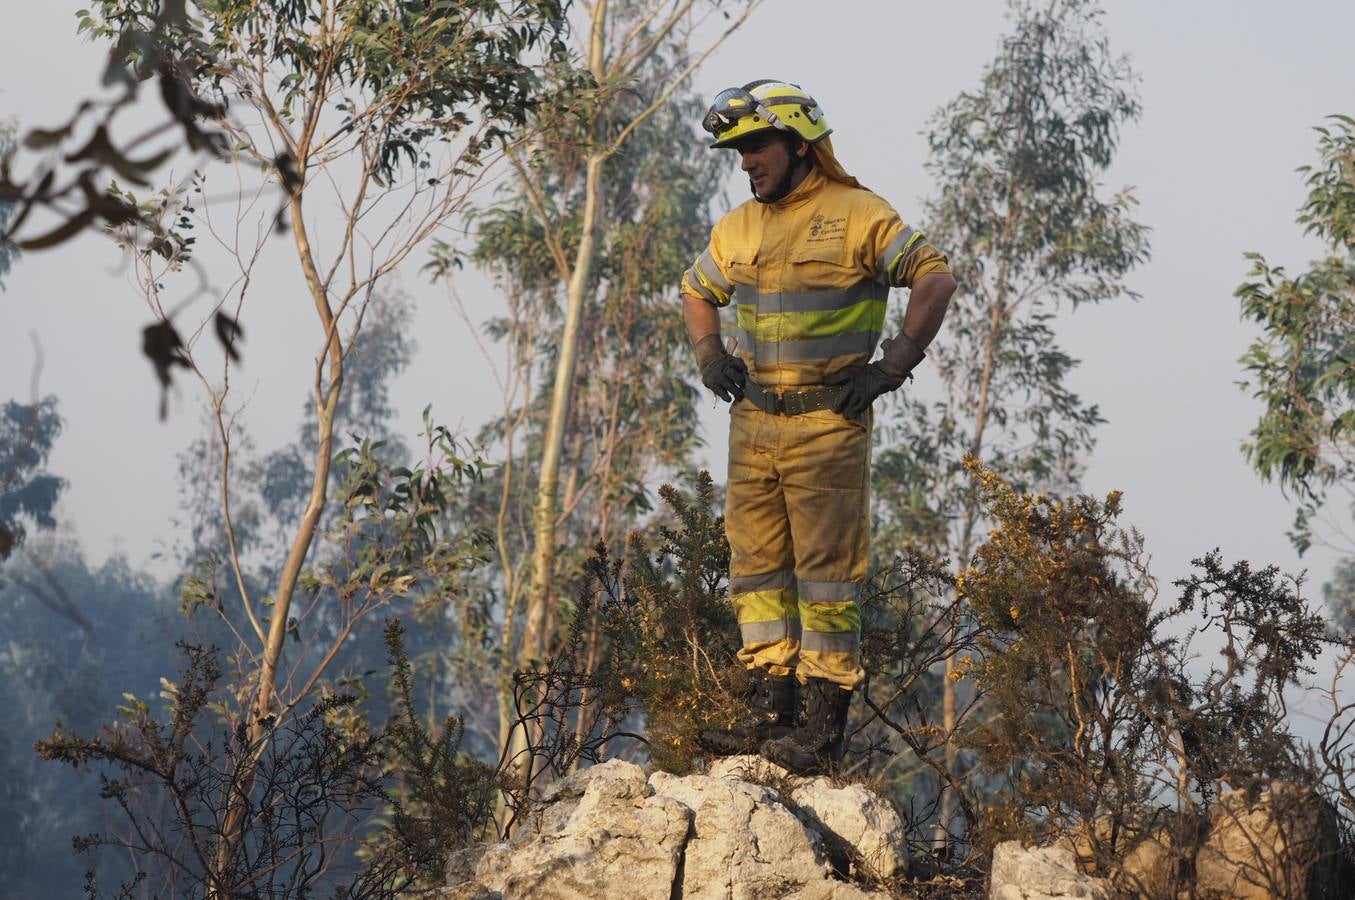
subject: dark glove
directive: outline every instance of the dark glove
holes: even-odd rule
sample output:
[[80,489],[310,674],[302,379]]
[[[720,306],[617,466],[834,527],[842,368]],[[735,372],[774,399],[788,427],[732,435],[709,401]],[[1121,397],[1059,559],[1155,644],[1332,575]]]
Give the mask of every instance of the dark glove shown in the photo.
[[726,402],[736,402],[744,397],[744,386],[748,373],[745,363],[738,357],[728,352],[721,346],[719,337],[715,335],[708,335],[695,346],[703,384]]
[[878,363],[871,363],[864,366],[847,368],[825,379],[825,384],[832,386],[841,386],[843,390],[833,403],[832,410],[848,418],[859,418],[881,394],[895,390],[903,384],[905,378],[891,376],[884,372]]
[[909,378],[912,371],[925,357],[925,352],[905,333],[886,340],[881,345],[882,357],[879,362],[845,369],[825,379],[825,385],[844,387],[841,395],[835,400],[832,409],[848,418],[856,418],[862,415],[881,394],[898,389]]

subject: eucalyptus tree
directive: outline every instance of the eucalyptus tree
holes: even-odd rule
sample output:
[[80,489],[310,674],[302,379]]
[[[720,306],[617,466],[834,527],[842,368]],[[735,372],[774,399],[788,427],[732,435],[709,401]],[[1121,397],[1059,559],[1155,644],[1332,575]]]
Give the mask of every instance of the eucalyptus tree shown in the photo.
[[[689,348],[675,307],[681,271],[690,264],[690,249],[705,241],[728,160],[709,152],[694,128],[705,108],[689,91],[672,86],[673,72],[689,67],[683,42],[667,41],[654,48],[628,88],[609,98],[607,130],[633,123],[623,149],[601,166],[589,166],[577,150],[599,126],[592,112],[564,117],[539,144],[515,160],[517,176],[476,219],[475,261],[489,270],[506,299],[506,313],[489,321],[489,334],[505,348],[506,364],[498,376],[503,393],[503,410],[480,435],[502,462],[488,473],[473,517],[494,523],[495,567],[493,588],[502,601],[502,626],[492,645],[500,681],[483,687],[499,697],[499,740],[506,741],[515,716],[505,681],[518,660],[549,654],[591,546],[600,541],[619,557],[626,534],[652,507],[651,485],[691,468],[691,451],[697,446],[696,393],[687,382]],[[554,465],[562,488],[548,538],[536,526],[545,457],[556,426],[561,329],[572,327],[577,354],[570,380],[570,402],[558,427],[563,450]],[[548,596],[536,592],[543,539],[548,540],[553,581]],[[642,9],[622,7],[613,13],[620,28]],[[578,265],[589,267],[585,294],[575,294]],[[594,232],[584,263],[578,257],[585,228]]]
[[[645,301],[677,282],[681,254],[698,245],[715,179],[706,179],[711,163],[697,160],[693,124],[701,114],[692,101],[672,104],[697,68],[758,7],[760,0],[601,0],[582,9],[574,28],[581,42],[582,73],[563,69],[559,88],[573,100],[544,110],[543,125],[530,145],[513,153],[515,176],[506,210],[485,218],[478,255],[506,285],[510,312],[496,327],[516,353],[502,382],[507,398],[500,436],[512,467],[504,470],[494,516],[505,600],[502,638],[509,666],[542,659],[549,650],[565,592],[557,585],[562,527],[592,506],[592,521],[570,535],[599,529],[615,535],[643,498],[645,469],[670,450],[626,450],[635,440],[690,442],[688,414],[661,419],[660,411],[688,401],[685,387],[677,387],[667,363],[686,341],[668,326],[668,310],[647,309]],[[528,541],[521,541],[523,475],[532,478]],[[648,436],[632,426],[635,403],[650,410]],[[512,717],[501,694],[500,728]],[[543,413],[528,427],[529,409]],[[577,92],[580,75],[588,89]]]
[[[632,137],[661,109],[699,66],[735,30],[742,25],[762,0],[595,0],[575,31],[584,38],[583,56],[593,87],[565,117],[575,120],[564,127],[564,134],[547,139],[577,155],[580,175],[578,213],[553,207],[550,199],[538,196],[530,207],[541,230],[541,239],[564,289],[564,312],[551,391],[550,413],[541,449],[533,525],[534,561],[522,636],[523,658],[539,658],[546,648],[553,607],[552,589],[561,507],[559,500],[561,460],[574,401],[583,315],[606,274],[596,268],[606,223],[601,203],[606,170],[621,152],[632,153]],[[721,27],[703,46],[697,45],[711,19]],[[519,175],[526,185],[534,176],[529,163],[520,161]]]
[[[309,607],[328,598],[352,620],[411,590],[405,568],[429,564],[434,582],[454,560],[431,561],[439,546],[425,528],[426,472],[407,469],[396,478],[405,494],[393,499],[363,454],[346,457],[358,482],[341,511],[347,545],[373,537],[364,530],[404,521],[401,567],[367,558],[337,579],[307,574],[306,567],[329,506],[337,416],[343,402],[348,354],[362,332],[366,311],[379,285],[459,210],[539,102],[539,68],[562,53],[564,11],[559,0],[469,0],[433,3],[346,2],[298,0],[165,3],[184,14],[164,19],[160,3],[143,0],[100,0],[82,18],[81,29],[118,43],[132,22],[141,40],[125,56],[135,73],[173,65],[187,90],[209,106],[239,176],[221,201],[196,197],[215,181],[203,174],[144,198],[112,192],[142,213],[117,225],[116,235],[130,251],[154,323],[145,334],[163,384],[176,369],[195,374],[208,396],[221,457],[217,478],[229,569],[241,605],[228,613],[238,629],[248,684],[241,724],[250,740],[259,744],[315,686],[343,643],[345,627],[306,672],[284,667],[284,648],[297,629],[296,595],[301,587]],[[286,557],[262,596],[247,583],[232,511],[232,439],[241,401],[231,390],[243,316],[259,293],[255,270],[264,243],[278,229],[287,232],[304,289],[297,298],[315,313],[310,347],[297,335],[294,351],[314,359],[308,378],[314,432],[304,504],[288,530]],[[181,328],[163,294],[170,272],[203,262],[194,245],[199,232],[212,237],[230,257],[229,286],[191,328]],[[229,895],[232,885],[216,880],[237,850],[252,777],[246,765],[223,825],[208,879],[211,894]],[[461,469],[448,436],[429,427],[430,454]],[[199,345],[199,336],[216,332],[227,353],[212,361]],[[353,594],[352,576],[370,574],[370,591]],[[358,521],[363,509],[387,513],[386,520]]]
[[[1129,190],[1106,192],[1099,180],[1114,158],[1122,125],[1140,115],[1129,61],[1113,54],[1100,24],[1101,11],[1092,0],[1061,0],[1039,3],[1011,2],[1011,26],[976,90],[963,92],[939,109],[929,124],[930,171],[935,189],[921,218],[934,244],[948,251],[959,287],[930,360],[940,389],[938,399],[905,393],[879,432],[880,450],[874,470],[879,550],[911,541],[956,561],[962,597],[964,572],[984,527],[983,505],[963,465],[965,457],[977,458],[1022,490],[1064,490],[1074,485],[1101,416],[1096,406],[1076,394],[1066,381],[1077,360],[1056,343],[1055,317],[1081,306],[1132,297],[1124,276],[1148,257],[1147,229],[1132,218],[1134,199]],[[942,724],[932,750],[944,745],[948,772],[956,773],[955,735],[963,716],[956,704],[956,660],[948,656],[942,688]],[[940,814],[943,827],[949,827],[955,800],[948,791]]]
[[1296,221],[1326,246],[1326,253],[1295,277],[1257,253],[1247,254],[1252,263],[1249,279],[1236,290],[1244,319],[1259,325],[1262,332],[1241,360],[1249,376],[1248,387],[1263,404],[1263,411],[1243,448],[1247,459],[1264,480],[1277,482],[1296,501],[1297,513],[1291,539],[1301,554],[1316,542],[1345,555],[1325,592],[1336,616],[1347,623],[1355,613],[1355,578],[1355,367],[1355,118],[1341,115],[1317,129],[1320,164],[1301,168],[1309,192]]

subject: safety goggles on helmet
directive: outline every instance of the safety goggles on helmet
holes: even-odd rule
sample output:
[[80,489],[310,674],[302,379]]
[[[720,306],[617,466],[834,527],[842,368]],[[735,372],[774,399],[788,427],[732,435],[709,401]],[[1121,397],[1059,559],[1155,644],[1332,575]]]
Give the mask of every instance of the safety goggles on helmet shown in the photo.
[[819,141],[830,132],[816,101],[796,85],[772,80],[759,80],[740,87],[727,88],[717,95],[702,121],[703,129],[716,138],[713,147],[729,147],[749,135],[773,129],[795,134],[811,142]]
[[742,118],[753,116],[759,116],[772,127],[784,130],[790,130],[777,117],[754,97],[749,91],[742,88],[726,88],[716,96],[702,123],[704,129],[714,137],[718,139],[735,127]]

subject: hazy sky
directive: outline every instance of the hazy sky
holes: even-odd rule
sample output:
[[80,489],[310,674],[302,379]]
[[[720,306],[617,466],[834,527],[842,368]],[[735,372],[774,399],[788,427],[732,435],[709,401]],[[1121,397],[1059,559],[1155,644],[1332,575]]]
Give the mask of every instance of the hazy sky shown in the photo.
[[[1114,49],[1130,56],[1140,76],[1144,116],[1127,130],[1107,188],[1135,185],[1141,220],[1152,227],[1152,261],[1129,278],[1143,301],[1081,311],[1059,323],[1063,346],[1083,363],[1071,380],[1107,417],[1085,483],[1095,493],[1123,489],[1127,519],[1144,531],[1162,583],[1184,575],[1190,558],[1220,546],[1228,558],[1311,567],[1319,584],[1334,557],[1316,550],[1300,563],[1285,537],[1293,513],[1276,488],[1259,483],[1237,450],[1257,415],[1257,405],[1235,386],[1251,331],[1240,324],[1233,291],[1246,275],[1243,251],[1257,250],[1297,271],[1318,251],[1292,221],[1304,194],[1295,167],[1315,160],[1313,127],[1334,112],[1355,113],[1355,4],[1348,2],[1134,2],[1109,2],[1105,23]],[[35,333],[45,354],[40,391],[58,395],[66,425],[50,468],[71,481],[60,514],[96,560],[122,551],[135,566],[175,539],[177,453],[202,429],[202,390],[186,380],[172,399],[170,421],[157,421],[158,388],[139,348],[141,328],[151,320],[112,247],[90,236],[53,252],[31,254],[17,262],[0,297],[0,399],[28,397]],[[911,222],[928,186],[922,126],[935,108],[976,83],[1005,26],[1003,4],[772,0],[708,64],[696,80],[702,95],[761,76],[797,81],[817,97],[830,118],[839,155],[850,171],[891,201]],[[304,397],[313,321],[294,263],[276,246],[264,264],[271,281],[245,314],[245,364],[237,380],[253,397],[244,416],[257,445],[265,450],[293,437]],[[63,120],[97,80],[104,52],[74,37],[76,2],[11,3],[0,45],[0,116],[15,116],[24,128]],[[412,266],[402,282],[418,303],[419,356],[395,389],[403,425],[412,440],[426,403],[442,421],[473,428],[497,402],[484,362],[443,290],[426,285]],[[458,289],[475,317],[490,314],[498,301],[484,280],[470,275]],[[706,405],[712,468],[723,480],[725,439],[721,413]],[[746,187],[735,181],[730,196],[741,200]]]

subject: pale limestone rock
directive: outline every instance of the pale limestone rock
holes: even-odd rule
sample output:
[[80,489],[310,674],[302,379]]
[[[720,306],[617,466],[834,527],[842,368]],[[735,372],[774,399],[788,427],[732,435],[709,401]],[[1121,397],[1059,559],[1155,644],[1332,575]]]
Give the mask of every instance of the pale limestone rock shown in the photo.
[[776,793],[767,788],[738,781],[694,775],[679,778],[657,771],[649,780],[657,796],[670,798],[695,811],[694,830],[686,848],[681,896],[686,900],[749,900],[784,896],[805,884],[828,879],[829,870],[821,850],[819,835],[810,831],[780,803]]
[[536,814],[512,841],[489,846],[476,867],[474,880],[488,891],[523,900],[585,900],[602,896],[603,885],[624,886],[624,894],[642,900],[669,900],[691,822],[690,809],[667,797],[652,796],[642,770],[633,764],[615,760],[571,775],[548,791]]
[[1210,814],[1210,834],[1195,859],[1196,889],[1201,896],[1225,896],[1242,899],[1284,897],[1299,900],[1345,897],[1352,886],[1339,884],[1342,879],[1338,863],[1339,835],[1335,812],[1313,789],[1276,781],[1260,791],[1254,802],[1242,791],[1224,791]]
[[907,877],[909,867],[904,824],[892,805],[860,784],[837,786],[827,777],[798,777],[789,775],[784,769],[756,756],[736,756],[717,760],[710,768],[709,775],[714,778],[767,781],[788,787],[791,801],[802,813],[806,825],[826,835],[831,835],[853,851],[853,863],[863,865],[872,875],[886,880]]
[[1110,900],[1112,893],[1106,881],[1083,874],[1072,851],[1064,847],[1025,848],[1017,841],[1007,841],[997,845],[994,849],[990,879],[990,900],[1062,900],[1066,898],[1081,898],[1085,900]]
[[[775,789],[731,777],[647,775],[636,765],[614,760],[576,773],[548,787],[511,841],[459,852],[449,860],[449,887],[442,896],[462,900],[572,900],[607,897],[701,900],[760,900],[767,897],[800,900],[884,900],[888,895],[833,879],[822,836],[829,829],[815,817],[821,812],[838,825],[840,838],[862,840],[873,858],[886,858],[873,842],[893,826],[867,809],[872,802],[865,792],[833,786],[824,779],[797,779],[809,799],[803,810],[798,800],[787,804]],[[856,805],[851,816],[844,807]]]
[[835,786],[826,777],[800,780],[792,790],[791,799],[797,806],[811,817],[810,826],[825,829],[853,849],[854,863],[862,864],[874,876],[888,880],[906,877],[909,870],[905,825],[890,803],[860,784]]

